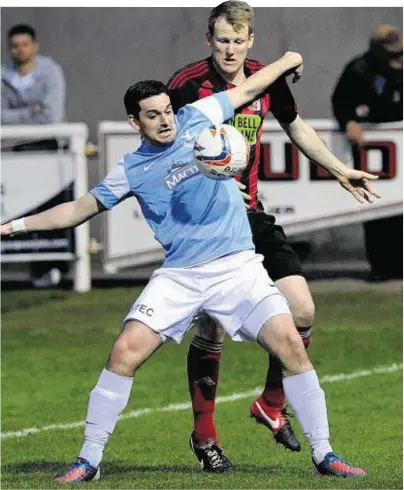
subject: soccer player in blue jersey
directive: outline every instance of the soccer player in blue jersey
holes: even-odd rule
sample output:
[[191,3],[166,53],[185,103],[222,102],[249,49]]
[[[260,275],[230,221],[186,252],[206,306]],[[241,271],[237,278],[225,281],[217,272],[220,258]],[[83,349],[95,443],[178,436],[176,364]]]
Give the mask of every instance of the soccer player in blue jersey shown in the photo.
[[[124,328],[114,344],[106,366],[90,395],[85,428],[85,440],[77,460],[56,481],[63,483],[82,482],[99,479],[103,451],[121,413],[127,405],[135,372],[166,340],[173,339],[179,344],[195,315],[201,308],[219,321],[233,340],[253,340],[279,357],[284,367],[284,390],[310,445],[313,465],[317,473],[341,476],[364,476],[366,471],[348,464],[333,452],[330,444],[325,396],[294,323],[287,301],[271,280],[262,265],[262,256],[255,254],[249,225],[242,197],[234,180],[212,180],[200,174],[193,159],[193,145],[196,137],[204,128],[213,126],[233,117],[235,109],[254,99],[280,76],[293,72],[299,77],[302,64],[301,55],[287,52],[282,58],[259,71],[237,87],[185,106],[175,117],[164,83],[153,81],[138,82],[127,90],[124,101],[130,124],[141,132],[142,144],[136,151],[126,154],[106,178],[85,196],[75,201],[63,204],[42,213],[19,219],[1,226],[1,235],[28,231],[73,227],[133,196],[139,200],[145,218],[166,252],[163,266],[154,272],[149,282],[124,319]],[[345,179],[345,186],[362,197],[375,193],[367,181],[374,176],[358,172],[354,180]],[[333,172],[344,173],[346,167],[336,160]]]

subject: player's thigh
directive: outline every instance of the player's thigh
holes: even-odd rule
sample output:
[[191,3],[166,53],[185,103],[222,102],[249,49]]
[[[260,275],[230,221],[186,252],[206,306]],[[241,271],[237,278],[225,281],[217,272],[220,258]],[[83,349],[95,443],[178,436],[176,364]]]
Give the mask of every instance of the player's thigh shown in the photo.
[[222,274],[221,280],[211,286],[209,300],[204,303],[204,310],[222,324],[226,332],[234,340],[256,340],[259,330],[268,318],[275,314],[285,313],[292,316],[286,300],[269,277],[262,265],[262,256],[249,251],[234,257],[233,262],[229,262],[226,272]]
[[313,299],[306,280],[303,276],[295,275],[291,275],[277,280],[275,283],[278,288],[284,295],[287,299],[294,318],[296,327],[301,328],[306,328],[312,325],[315,312],[315,307]]
[[286,297],[289,303],[294,317],[295,323],[298,328],[305,328],[311,325],[314,317],[314,303],[307,282],[304,277],[303,269],[300,260],[288,242],[287,238],[283,230],[280,226],[274,224],[274,218],[264,213],[258,213],[250,217],[250,223],[257,252],[264,256],[263,264],[270,277],[274,280],[276,285]]
[[195,285],[195,280],[190,270],[168,269],[163,268],[156,270],[146,287],[131,308],[124,320],[124,325],[133,320],[143,323],[160,335],[163,341],[172,339],[179,343],[191,325],[192,319],[203,303],[203,295]]
[[160,335],[152,330],[151,328],[143,323],[136,320],[131,320],[126,323],[114,345],[108,360],[107,367],[116,373],[129,376],[133,375],[133,371],[137,369],[162,345],[163,341]]

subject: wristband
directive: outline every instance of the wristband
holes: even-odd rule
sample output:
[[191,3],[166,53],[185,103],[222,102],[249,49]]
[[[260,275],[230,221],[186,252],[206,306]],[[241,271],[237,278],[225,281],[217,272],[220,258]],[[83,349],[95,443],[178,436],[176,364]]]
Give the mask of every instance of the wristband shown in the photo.
[[21,219],[12,220],[10,223],[12,229],[12,233],[18,234],[25,233],[27,232],[25,224],[25,219],[23,218],[19,218]]

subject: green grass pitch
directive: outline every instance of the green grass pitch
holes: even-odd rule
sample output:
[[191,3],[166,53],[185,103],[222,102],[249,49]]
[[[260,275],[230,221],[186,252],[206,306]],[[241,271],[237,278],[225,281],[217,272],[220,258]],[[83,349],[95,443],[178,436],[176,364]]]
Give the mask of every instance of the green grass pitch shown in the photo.
[[[312,475],[308,448],[294,418],[292,423],[305,447],[299,454],[293,454],[276,445],[266,428],[253,423],[248,416],[252,395],[217,405],[216,418],[220,440],[226,452],[238,469],[233,475],[211,475],[202,473],[188,447],[188,440],[192,427],[192,414],[189,409],[161,412],[160,408],[189,401],[186,377],[186,356],[190,335],[180,345],[170,344],[162,348],[137,374],[130,401],[125,413],[144,408],[153,409],[150,413],[120,420],[105,452],[100,482],[77,485],[81,488],[129,489],[136,488],[339,488],[402,488],[402,420],[402,371],[397,369],[387,373],[373,373],[375,367],[402,363],[402,292],[367,291],[343,293],[316,293],[314,297],[317,308],[310,355],[320,377],[369,369],[367,375],[323,384],[327,399],[333,448],[350,462],[363,466],[370,474],[363,480],[351,479],[319,478]],[[120,329],[120,322],[139,293],[140,289],[98,289],[84,295],[66,291],[3,292],[2,300],[2,434],[34,427],[39,429],[53,424],[60,425],[83,421],[86,413],[88,394],[95,384],[114,340]],[[77,455],[82,443],[83,427],[49,429],[20,437],[2,438],[2,488],[59,488],[53,476],[67,467]],[[236,393],[244,393],[263,385],[266,372],[267,356],[257,345],[233,343],[226,338],[218,394],[223,397]]]

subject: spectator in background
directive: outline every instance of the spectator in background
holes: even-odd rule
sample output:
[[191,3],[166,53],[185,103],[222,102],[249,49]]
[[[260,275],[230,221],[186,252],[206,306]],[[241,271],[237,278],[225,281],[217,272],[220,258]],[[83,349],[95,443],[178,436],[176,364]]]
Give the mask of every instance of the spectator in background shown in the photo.
[[9,30],[8,35],[10,58],[2,67],[1,116],[1,124],[42,124],[63,122],[65,114],[65,81],[62,68],[50,58],[38,54],[39,46],[34,28],[21,24],[13,27]]
[[[403,46],[402,37],[398,29],[391,25],[385,24],[378,26],[371,38],[368,51],[350,61],[344,69],[339,79],[332,96],[332,104],[334,115],[339,124],[341,131],[345,132],[352,146],[354,159],[359,158],[359,148],[365,143],[363,132],[359,122],[376,123],[403,121]],[[381,281],[396,278],[402,278],[403,260],[403,214],[397,216],[365,222],[364,226],[366,254],[371,268],[369,281]]]
[[[2,65],[1,112],[1,123],[10,125],[29,124],[47,124],[64,122],[65,114],[65,103],[66,87],[62,68],[50,58],[38,54],[39,46],[35,30],[30,25],[20,24],[12,27],[7,33],[10,58]],[[67,263],[63,262],[52,263],[46,262],[31,263],[30,267],[33,284],[38,287],[43,287],[59,283],[63,272],[67,272]],[[47,139],[39,141],[21,142],[12,147],[13,151],[34,151],[57,150],[60,143],[55,139]]]

